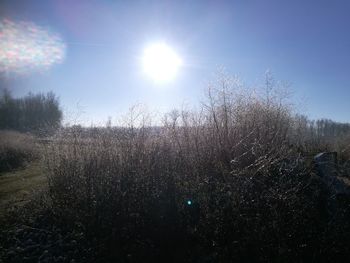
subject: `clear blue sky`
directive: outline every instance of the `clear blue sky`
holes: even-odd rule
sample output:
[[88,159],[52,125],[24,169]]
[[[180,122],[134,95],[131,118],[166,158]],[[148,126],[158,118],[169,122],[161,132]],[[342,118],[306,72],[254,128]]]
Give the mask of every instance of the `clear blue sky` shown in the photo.
[[[350,1],[343,0],[301,0],[285,1],[281,0],[183,1],[62,1],[0,0],[0,17],[18,21],[30,21],[60,35],[66,45],[66,55],[63,62],[53,66],[45,72],[34,72],[30,74],[6,77],[6,83],[12,87],[16,95],[21,95],[30,91],[35,92],[52,90],[59,96],[63,107],[67,113],[85,111],[80,120],[87,124],[91,122],[106,122],[108,115],[114,118],[134,104],[140,102],[163,111],[179,106],[184,102],[197,103],[201,97],[203,90],[219,66],[224,66],[228,72],[240,76],[244,82],[251,84],[258,83],[267,69],[271,70],[277,79],[291,82],[297,100],[304,98],[303,112],[313,118],[331,118],[337,121],[350,121]],[[159,86],[143,75],[139,59],[146,44],[160,40],[165,41],[179,53],[185,64],[172,82]]]

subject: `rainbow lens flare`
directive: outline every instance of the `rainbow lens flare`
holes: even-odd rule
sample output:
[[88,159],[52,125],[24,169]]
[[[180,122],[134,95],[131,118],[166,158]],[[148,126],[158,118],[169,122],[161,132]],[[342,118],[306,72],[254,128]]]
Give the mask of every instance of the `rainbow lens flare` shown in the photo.
[[36,25],[30,22],[14,22],[8,19],[0,20],[0,73],[9,73],[13,72],[18,73],[25,73],[32,70],[49,69],[53,64],[62,62],[65,56],[66,47],[60,36],[42,27]]

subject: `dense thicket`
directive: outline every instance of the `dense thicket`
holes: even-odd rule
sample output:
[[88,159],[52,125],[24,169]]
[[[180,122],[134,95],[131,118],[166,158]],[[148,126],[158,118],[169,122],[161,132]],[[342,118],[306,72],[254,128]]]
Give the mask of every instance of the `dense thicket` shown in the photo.
[[[349,197],[339,201],[331,192],[329,188],[314,172],[305,151],[332,150],[332,146],[317,138],[326,138],[326,125],[321,124],[319,136],[314,136],[309,125],[305,130],[301,119],[296,118],[288,101],[270,89],[268,94],[259,95],[255,92],[240,88],[234,83],[225,79],[209,89],[207,99],[199,110],[172,111],[163,118],[163,125],[158,129],[150,129],[151,121],[147,114],[133,110],[123,125],[124,129],[115,130],[109,127],[99,131],[90,136],[81,129],[72,129],[58,135],[54,143],[48,146],[46,156],[52,214],[66,224],[77,225],[84,236],[81,240],[92,241],[98,258],[103,262],[118,260],[122,262],[220,262],[246,261],[295,262],[340,259],[345,255],[349,255],[350,229]],[[342,141],[345,148],[349,141]]]
[[59,127],[62,119],[62,112],[60,108],[58,99],[53,92],[49,92],[46,94],[38,93],[40,94],[34,94],[30,93],[26,96],[22,98],[14,98],[9,91],[5,89],[0,95],[0,129],[15,130],[25,132],[29,131],[33,132],[53,130]]
[[[309,155],[322,150],[341,149],[340,153],[347,153],[350,140],[347,134],[331,139],[325,124],[320,125],[320,132],[316,134],[306,119],[295,115],[293,109],[283,96],[269,86],[268,92],[261,95],[257,92],[240,86],[230,79],[222,79],[208,90],[207,98],[197,110],[175,110],[165,115],[161,127],[154,128],[149,114],[133,108],[119,129],[108,126],[103,129],[87,129],[77,126],[62,130],[45,147],[44,161],[48,179],[48,190],[32,229],[45,229],[37,235],[32,235],[31,241],[40,246],[36,251],[24,249],[21,253],[6,254],[9,263],[24,256],[49,262],[73,262],[316,262],[332,262],[347,259],[350,254],[350,198],[346,195],[337,195],[315,172]],[[30,231],[9,236],[6,249],[26,247],[26,239]],[[344,160],[349,161],[349,155],[344,155]]]

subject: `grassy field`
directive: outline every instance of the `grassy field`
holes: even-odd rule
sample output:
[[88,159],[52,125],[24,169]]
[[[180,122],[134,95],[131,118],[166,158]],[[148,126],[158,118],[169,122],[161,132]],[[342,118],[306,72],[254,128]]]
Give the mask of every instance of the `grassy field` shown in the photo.
[[35,162],[22,169],[16,171],[4,173],[0,174],[0,215],[3,215],[6,211],[7,208],[15,206],[23,205],[28,200],[30,195],[35,191],[42,189],[46,187],[46,178],[43,173],[43,170],[39,162]]

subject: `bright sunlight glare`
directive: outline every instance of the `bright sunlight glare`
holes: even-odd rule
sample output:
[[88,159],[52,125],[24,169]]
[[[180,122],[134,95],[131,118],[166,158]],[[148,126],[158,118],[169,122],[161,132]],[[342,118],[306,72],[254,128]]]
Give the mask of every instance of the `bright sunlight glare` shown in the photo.
[[167,82],[174,79],[177,73],[179,68],[182,64],[182,60],[180,58],[173,49],[164,43],[157,43],[149,46],[145,48],[142,60],[144,72],[149,76],[156,82]]

